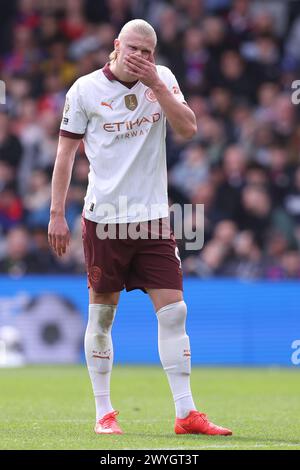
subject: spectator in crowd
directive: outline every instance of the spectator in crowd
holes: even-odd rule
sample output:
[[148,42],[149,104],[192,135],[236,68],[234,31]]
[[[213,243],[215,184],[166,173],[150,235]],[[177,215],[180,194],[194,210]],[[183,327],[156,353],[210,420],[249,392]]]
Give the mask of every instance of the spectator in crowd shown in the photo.
[[21,199],[17,194],[15,188],[13,184],[4,185],[0,191],[0,223],[2,232],[6,233],[10,228],[15,226],[21,223],[23,219],[24,212],[23,207],[23,203]]
[[177,189],[182,191],[186,197],[190,198],[195,187],[208,179],[209,173],[209,169],[208,160],[203,146],[196,144],[191,144],[186,148],[181,156],[181,161],[176,164],[169,173],[169,183],[175,186]]
[[236,220],[238,216],[237,214],[240,203],[241,194],[245,181],[245,176],[247,164],[247,157],[243,148],[237,145],[231,145],[225,150],[222,168],[223,172],[223,182],[219,185],[217,193],[217,200],[216,204],[218,208],[223,214],[223,216]]
[[16,176],[22,156],[22,147],[20,141],[18,137],[12,134],[10,127],[11,122],[8,115],[3,112],[0,115],[0,162],[3,162],[10,166]]
[[284,199],[284,207],[286,211],[291,217],[297,226],[300,227],[300,165],[294,170],[293,180],[293,184],[287,188],[287,193]]
[[27,212],[26,221],[29,227],[38,226],[42,226],[47,227],[49,214],[51,190],[49,177],[46,172],[41,169],[33,171],[29,182],[28,191],[23,199],[24,204],[24,208]]
[[28,230],[23,226],[19,225],[9,229],[6,240],[6,254],[4,258],[0,260],[0,273],[7,273],[15,277],[17,277],[34,272],[38,272],[38,268],[36,264],[37,259],[30,250],[30,239]]
[[255,241],[253,232],[249,231],[240,231],[235,238],[233,244],[233,256],[228,261],[225,273],[228,276],[244,279],[256,279],[262,277],[261,268],[262,270],[261,261],[261,251]]
[[215,276],[219,276],[223,274],[223,270],[224,262],[226,255],[226,250],[222,244],[216,240],[212,240],[205,244],[203,249],[199,255],[195,256],[188,257],[184,262],[184,269],[187,274],[199,277],[204,279],[209,278]]

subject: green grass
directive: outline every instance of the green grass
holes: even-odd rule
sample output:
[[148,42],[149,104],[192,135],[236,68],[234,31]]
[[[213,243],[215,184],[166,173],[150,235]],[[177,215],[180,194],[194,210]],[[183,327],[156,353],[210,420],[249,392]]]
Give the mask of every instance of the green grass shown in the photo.
[[205,411],[214,422],[231,428],[235,432],[232,437],[192,435],[177,436],[173,433],[174,417],[173,403],[164,373],[159,367],[114,367],[112,379],[112,402],[120,412],[119,421],[125,434],[121,436],[97,436],[93,433],[94,417],[94,403],[86,369],[81,366],[40,366],[0,371],[0,449],[199,449],[300,449],[300,382],[299,369],[247,369],[193,368],[192,387],[198,409]]

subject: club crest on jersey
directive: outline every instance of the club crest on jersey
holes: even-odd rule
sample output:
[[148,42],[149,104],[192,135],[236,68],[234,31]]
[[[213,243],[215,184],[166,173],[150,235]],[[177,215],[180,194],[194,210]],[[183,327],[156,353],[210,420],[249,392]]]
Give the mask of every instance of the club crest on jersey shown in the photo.
[[129,94],[124,97],[126,107],[130,110],[132,111],[135,110],[138,104],[137,98],[135,94]]
[[156,102],[157,100],[157,99],[153,91],[151,90],[153,89],[148,88],[145,92],[145,96],[148,101],[152,102]]

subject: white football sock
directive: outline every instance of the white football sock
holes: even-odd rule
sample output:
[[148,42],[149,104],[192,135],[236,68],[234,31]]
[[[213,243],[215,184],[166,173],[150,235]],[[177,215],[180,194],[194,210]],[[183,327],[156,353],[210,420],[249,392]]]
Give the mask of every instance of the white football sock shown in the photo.
[[157,311],[158,327],[158,345],[161,362],[166,373],[173,396],[175,405],[176,415],[179,418],[184,418],[188,415],[190,411],[196,409],[192,396],[190,385],[191,362],[191,358],[189,338],[186,333],[185,325],[187,310],[186,305],[184,301],[180,301],[165,306]]
[[96,421],[100,419],[106,414],[114,410],[110,400],[110,382],[113,360],[113,348],[111,334],[111,330],[116,310],[116,305],[94,304],[89,304],[89,317],[84,340],[85,352],[86,361],[91,381],[95,399],[96,411]]

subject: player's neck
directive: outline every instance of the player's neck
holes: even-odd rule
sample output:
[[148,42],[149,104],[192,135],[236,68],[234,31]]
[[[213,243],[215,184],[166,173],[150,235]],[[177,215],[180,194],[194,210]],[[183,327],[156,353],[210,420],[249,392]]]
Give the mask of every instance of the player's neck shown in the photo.
[[109,67],[114,76],[120,81],[122,82],[129,83],[133,83],[137,81],[136,79],[133,79],[129,77],[127,73],[123,71],[121,65],[120,67],[118,63],[115,59],[115,61],[109,63]]

